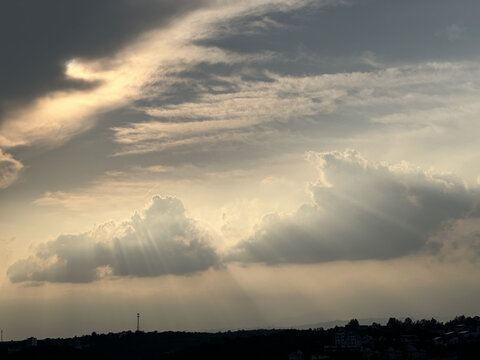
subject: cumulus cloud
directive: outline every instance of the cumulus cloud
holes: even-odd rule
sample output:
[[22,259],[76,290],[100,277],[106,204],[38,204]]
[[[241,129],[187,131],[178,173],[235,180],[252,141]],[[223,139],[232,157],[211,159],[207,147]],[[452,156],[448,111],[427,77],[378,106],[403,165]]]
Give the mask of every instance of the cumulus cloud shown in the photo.
[[16,181],[23,166],[20,162],[16,160],[9,154],[4,153],[0,148],[0,189],[5,188],[9,186]]
[[469,189],[462,180],[450,174],[435,173],[404,163],[393,165],[385,163],[371,163],[354,150],[342,152],[309,153],[308,158],[318,168],[320,175],[319,180],[310,186],[313,204],[305,204],[292,215],[272,214],[265,217],[252,237],[238,245],[235,251],[230,255],[230,259],[248,262],[281,263],[312,263],[339,260],[385,259],[403,256],[425,250],[430,237],[439,232],[448,222],[478,215],[480,196],[478,189]]
[[136,213],[127,221],[119,225],[107,223],[90,232],[76,235],[61,235],[56,240],[40,245],[30,257],[18,261],[9,267],[7,274],[12,282],[38,281],[80,283],[93,281],[106,276],[130,276],[147,277],[171,274],[183,275],[205,270],[219,265],[219,257],[210,243],[211,237],[196,225],[195,221],[185,215],[185,210],[181,201],[171,197],[163,198],[156,196],[148,207],[141,213]]

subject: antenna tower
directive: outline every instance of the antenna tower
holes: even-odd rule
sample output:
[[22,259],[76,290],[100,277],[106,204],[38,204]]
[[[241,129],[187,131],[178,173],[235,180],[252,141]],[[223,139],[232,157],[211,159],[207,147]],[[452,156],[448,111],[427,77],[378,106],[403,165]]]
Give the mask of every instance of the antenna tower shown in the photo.
[[140,329],[139,325],[139,321],[140,315],[141,314],[137,313],[137,331],[141,331],[138,329]]

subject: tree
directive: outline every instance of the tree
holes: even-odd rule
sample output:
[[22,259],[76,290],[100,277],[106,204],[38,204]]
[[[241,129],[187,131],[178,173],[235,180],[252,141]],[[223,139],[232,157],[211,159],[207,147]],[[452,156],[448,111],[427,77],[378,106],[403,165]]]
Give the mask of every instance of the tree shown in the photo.
[[352,330],[356,330],[360,327],[359,322],[357,319],[351,319],[347,325],[346,324],[346,328]]
[[390,317],[387,323],[387,327],[390,328],[399,328],[402,324],[403,323],[399,320],[393,317]]

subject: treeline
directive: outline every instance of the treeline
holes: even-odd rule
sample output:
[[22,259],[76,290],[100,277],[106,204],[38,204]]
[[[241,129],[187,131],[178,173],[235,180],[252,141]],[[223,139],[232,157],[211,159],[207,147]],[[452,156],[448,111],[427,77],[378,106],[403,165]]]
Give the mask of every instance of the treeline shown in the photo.
[[326,359],[381,359],[394,357],[403,358],[436,359],[478,359],[480,355],[480,320],[479,316],[471,317],[459,316],[445,323],[432,319],[413,320],[409,318],[402,320],[391,317],[385,325],[376,323],[366,326],[353,319],[345,326],[328,329],[291,330],[252,330],[211,333],[201,332],[127,332],[103,334],[93,333],[85,336],[63,339],[39,339],[35,346],[28,342],[8,342],[0,343],[0,358],[15,359],[146,359],[172,360],[195,359],[263,359],[293,359],[297,360]]

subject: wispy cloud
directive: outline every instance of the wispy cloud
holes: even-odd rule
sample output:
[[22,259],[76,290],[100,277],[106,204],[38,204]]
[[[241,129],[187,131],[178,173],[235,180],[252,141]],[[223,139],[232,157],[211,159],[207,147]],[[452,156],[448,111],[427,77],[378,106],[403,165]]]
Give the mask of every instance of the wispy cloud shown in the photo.
[[281,75],[268,72],[264,73],[265,80],[250,80],[237,76],[216,76],[226,85],[227,90],[215,93],[206,89],[198,94],[194,101],[158,106],[138,106],[137,108],[152,117],[151,121],[131,124],[126,126],[112,128],[116,142],[124,146],[116,155],[165,150],[171,147],[229,140],[247,141],[262,133],[268,134],[279,123],[285,124],[284,129],[295,128],[288,123],[315,123],[319,125],[314,131],[317,136],[326,137],[331,136],[323,128],[335,129],[337,120],[341,120],[340,128],[348,127],[348,135],[377,129],[375,124],[389,125],[381,131],[409,131],[433,127],[448,128],[452,120],[460,122],[472,123],[479,112],[477,99],[480,92],[480,85],[471,74],[480,74],[480,67],[475,63],[425,63],[398,67],[391,67],[368,72],[340,73],[298,77]]
[[17,180],[23,167],[21,163],[13,158],[10,154],[5,153],[4,154],[0,148],[0,189],[5,188],[9,186]]
[[448,40],[453,41],[459,40],[464,35],[465,31],[465,30],[461,25],[455,24],[450,24],[446,29],[446,33]]
[[[297,0],[263,0],[265,1],[229,2],[206,2],[203,7],[185,13],[177,19],[166,23],[161,22],[162,27],[158,30],[152,30],[117,51],[105,56],[93,56],[89,58],[72,58],[64,63],[63,78],[74,83],[91,84],[92,86],[53,87],[50,92],[40,93],[26,106],[11,109],[4,116],[0,125],[0,147],[3,149],[40,144],[55,146],[61,145],[76,135],[94,127],[99,115],[130,104],[137,100],[152,96],[145,92],[153,82],[167,88],[172,79],[169,74],[180,72],[200,63],[229,63],[255,61],[271,56],[271,54],[259,54],[253,57],[237,54],[211,46],[203,46],[196,44],[199,40],[219,34],[220,23],[242,16],[261,15],[273,11],[286,11],[311,5],[316,2],[311,1],[305,2]],[[261,22],[271,25],[275,23],[265,16]],[[318,2],[315,6],[329,5],[331,1]],[[120,43],[125,43],[123,36]],[[183,9],[181,3],[178,9]]]
[[197,40],[210,36],[216,31],[216,25],[221,21],[249,14],[262,14],[269,11],[282,11],[305,6],[311,3],[294,0],[264,0],[266,1],[228,2],[220,2],[192,12],[177,20],[172,22],[170,26],[151,31],[132,44],[110,57],[93,60],[72,59],[65,65],[65,75],[71,79],[93,81],[99,84],[92,89],[65,91],[57,91],[38,98],[32,106],[10,113],[1,124],[0,146],[6,148],[43,142],[57,144],[67,140],[76,134],[87,130],[93,126],[96,115],[128,104],[144,96],[143,88],[153,81],[160,82],[168,82],[168,73],[179,71],[201,62],[231,62],[242,58],[241,54],[231,54],[218,48],[195,45]]

